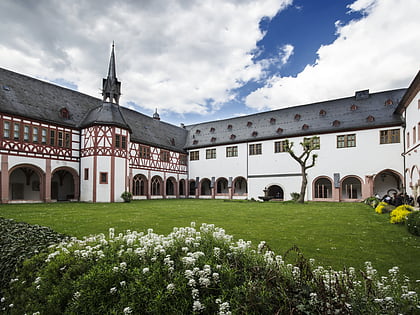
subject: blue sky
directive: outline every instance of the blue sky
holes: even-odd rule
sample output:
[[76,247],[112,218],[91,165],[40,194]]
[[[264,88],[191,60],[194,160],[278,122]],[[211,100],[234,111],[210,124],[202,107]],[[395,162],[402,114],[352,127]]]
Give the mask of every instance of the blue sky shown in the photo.
[[126,1],[122,0],[61,1],[53,0],[28,1],[2,0],[0,4],[0,16],[2,23],[0,30],[0,67],[8,69],[67,87],[100,98],[101,80],[107,73],[111,44],[114,39],[117,62],[117,75],[122,84],[121,104],[151,116],[157,107],[162,120],[177,125],[181,123],[190,124],[354,95],[355,90],[368,89],[374,92],[408,86],[420,67],[420,20],[418,16],[419,0],[405,0],[402,6],[400,0],[215,0],[211,1],[183,0]]

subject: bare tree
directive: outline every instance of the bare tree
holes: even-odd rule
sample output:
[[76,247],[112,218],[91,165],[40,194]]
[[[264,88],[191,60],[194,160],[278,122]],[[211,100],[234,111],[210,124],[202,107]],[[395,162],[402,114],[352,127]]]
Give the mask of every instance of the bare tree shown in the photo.
[[[307,179],[307,175],[306,171],[314,166],[318,155],[314,154],[311,155],[312,151],[319,148],[319,136],[315,136],[310,138],[304,138],[303,142],[299,143],[302,147],[303,151],[298,157],[293,150],[293,142],[286,141],[286,150],[291,156],[294,159],[300,164],[302,177],[301,189],[299,197],[297,201],[299,203],[304,203],[306,191],[307,184],[308,180]],[[311,164],[307,163],[312,155]]]

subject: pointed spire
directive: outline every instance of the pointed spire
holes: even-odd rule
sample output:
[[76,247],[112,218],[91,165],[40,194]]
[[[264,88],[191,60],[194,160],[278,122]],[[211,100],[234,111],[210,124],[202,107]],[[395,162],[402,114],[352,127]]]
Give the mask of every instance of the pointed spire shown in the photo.
[[160,120],[160,117],[158,113],[157,109],[156,107],[155,112],[153,115],[153,119],[158,120]]
[[102,93],[104,102],[108,101],[109,102],[119,104],[119,98],[121,94],[120,89],[122,84],[118,80],[116,76],[115,54],[114,49],[115,45],[113,40],[109,66],[108,75],[106,79],[103,79],[103,88]]

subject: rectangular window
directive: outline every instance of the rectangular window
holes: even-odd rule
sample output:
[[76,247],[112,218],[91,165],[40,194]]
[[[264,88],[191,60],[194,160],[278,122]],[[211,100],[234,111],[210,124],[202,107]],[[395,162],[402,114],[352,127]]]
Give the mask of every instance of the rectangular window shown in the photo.
[[37,143],[38,141],[38,127],[33,127],[32,132],[32,142]]
[[226,147],[226,157],[237,157],[238,155],[238,147],[236,146],[232,146],[230,147]]
[[20,138],[20,125],[18,123],[14,123],[14,140],[19,140]]
[[348,135],[341,135],[337,136],[337,148],[341,148],[354,147],[356,146],[356,135],[354,134],[350,134]]
[[115,135],[115,147],[118,148],[120,147],[120,135]]
[[410,134],[411,133],[407,132],[407,147],[410,147]]
[[66,148],[70,148],[71,144],[71,134],[69,133],[65,133],[65,146]]
[[4,121],[3,128],[3,137],[6,138],[10,138],[10,122],[8,121]]
[[42,144],[47,144],[47,129],[43,128],[41,132],[41,138]]
[[401,143],[400,142],[400,129],[391,129],[387,130],[384,130],[380,131],[380,144]]
[[305,137],[304,140],[304,142],[309,141],[312,145],[314,150],[319,150],[320,148],[320,137],[313,137],[309,138]]
[[64,132],[60,131],[58,133],[58,146],[61,147],[63,146],[63,133]]
[[284,140],[285,141],[276,141],[274,144],[274,151],[275,153],[286,152],[287,144],[288,146],[288,141]]
[[167,151],[161,150],[160,155],[160,157],[161,161],[165,162],[169,162],[170,158],[170,154],[169,151]]
[[49,143],[51,146],[55,146],[55,130],[50,130],[50,134]]
[[262,144],[260,143],[258,144],[250,144],[249,147],[249,155],[261,155],[262,153]]
[[106,172],[100,172],[100,184],[107,184],[108,182],[108,173]]
[[180,165],[187,165],[187,156],[183,154],[180,154],[179,157]]
[[125,136],[120,137],[122,138],[121,145],[122,149],[126,149],[127,143],[127,137]]
[[216,149],[206,149],[206,159],[216,159]]
[[416,127],[413,127],[413,144],[415,144],[416,140]]
[[30,140],[30,126],[26,125],[24,125],[24,131],[23,133],[24,141],[27,142]]
[[199,151],[191,151],[190,154],[190,161],[199,160]]
[[142,146],[140,146],[139,150],[140,158],[150,159],[150,147]]
[[84,180],[89,180],[89,168],[85,168],[84,171]]

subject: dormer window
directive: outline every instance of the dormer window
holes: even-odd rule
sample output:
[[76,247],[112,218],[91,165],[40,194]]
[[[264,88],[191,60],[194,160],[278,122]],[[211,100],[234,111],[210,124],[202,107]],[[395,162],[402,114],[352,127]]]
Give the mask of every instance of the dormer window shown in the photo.
[[353,111],[354,111],[358,109],[358,106],[354,104],[352,106],[351,104],[350,110]]
[[251,127],[253,123],[250,121],[247,122],[247,127]]
[[212,136],[211,141],[213,144],[216,140],[216,138],[214,137],[213,138]]
[[255,137],[259,134],[258,133],[257,131],[253,131],[252,134],[253,137]]
[[332,125],[335,127],[339,127],[341,123],[339,120],[334,120],[336,121],[333,121]]
[[307,130],[309,127],[309,125],[305,124],[302,126],[302,130]]
[[201,133],[201,130],[197,129],[195,133],[197,134],[197,135]]
[[171,145],[174,146],[175,146],[175,140],[176,139],[172,138],[170,140]]
[[211,127],[210,130],[211,133],[214,133],[215,132],[215,128],[213,127]]
[[384,105],[387,106],[393,105],[393,101],[391,99],[387,99],[389,100],[386,100]]
[[326,115],[326,111],[322,109],[321,111],[320,109],[319,115],[321,116],[325,116]]
[[275,124],[276,123],[276,119],[272,117],[270,120],[270,124]]
[[198,140],[193,140],[193,145],[194,145],[198,144]]
[[279,134],[281,134],[283,131],[283,129],[281,128],[279,128],[275,131]]
[[60,111],[60,117],[64,119],[69,119],[70,117],[69,111],[65,108],[61,108]]
[[374,116],[370,115],[369,115],[366,120],[369,122],[371,122],[375,121],[375,120]]
[[230,123],[227,127],[228,130],[231,130],[233,127]]
[[231,134],[230,138],[231,140],[235,140],[236,139],[236,135],[232,134]]
[[294,117],[295,120],[297,121],[301,119],[301,115],[300,114],[296,114]]

